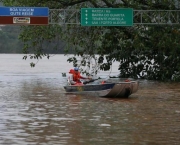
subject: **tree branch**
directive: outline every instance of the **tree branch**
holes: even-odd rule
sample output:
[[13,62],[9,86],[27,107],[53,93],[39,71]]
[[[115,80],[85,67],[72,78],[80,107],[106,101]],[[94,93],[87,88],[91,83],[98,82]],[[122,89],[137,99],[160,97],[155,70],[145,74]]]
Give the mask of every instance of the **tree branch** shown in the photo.
[[114,5],[110,3],[106,0],[102,0],[108,7],[112,7],[113,9]]

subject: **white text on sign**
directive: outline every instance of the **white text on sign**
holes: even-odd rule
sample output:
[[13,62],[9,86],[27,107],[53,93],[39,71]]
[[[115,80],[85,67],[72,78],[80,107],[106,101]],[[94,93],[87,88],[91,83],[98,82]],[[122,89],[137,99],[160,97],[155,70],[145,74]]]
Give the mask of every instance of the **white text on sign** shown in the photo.
[[24,16],[33,16],[34,9],[32,8],[10,8],[10,15],[15,16],[21,15]]

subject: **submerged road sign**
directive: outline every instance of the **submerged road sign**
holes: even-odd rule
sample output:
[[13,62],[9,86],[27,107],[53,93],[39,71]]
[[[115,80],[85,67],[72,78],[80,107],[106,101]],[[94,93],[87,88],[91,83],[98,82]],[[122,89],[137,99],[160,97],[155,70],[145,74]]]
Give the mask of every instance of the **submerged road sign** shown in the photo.
[[84,26],[132,26],[133,24],[133,9],[129,8],[82,8],[81,11],[81,25]]
[[46,25],[48,24],[49,8],[47,7],[0,7],[0,24],[16,24],[21,25],[25,24],[32,25]]

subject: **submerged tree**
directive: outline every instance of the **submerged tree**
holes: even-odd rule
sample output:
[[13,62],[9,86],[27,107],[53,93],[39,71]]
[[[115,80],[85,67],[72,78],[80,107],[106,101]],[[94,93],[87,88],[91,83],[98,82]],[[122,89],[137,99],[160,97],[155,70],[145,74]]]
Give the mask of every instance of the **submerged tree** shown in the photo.
[[[66,45],[65,49],[66,53],[73,51],[76,55],[68,60],[69,62],[73,62],[74,66],[78,66],[77,56],[82,57],[80,65],[83,66],[93,67],[90,62],[93,58],[97,65],[96,73],[98,69],[105,70],[109,70],[111,65],[115,61],[120,62],[119,70],[120,72],[120,77],[125,77],[140,78],[158,80],[173,80],[177,81],[180,80],[180,63],[179,59],[180,49],[180,32],[179,25],[175,26],[163,25],[135,25],[131,27],[102,27],[98,26],[94,27],[88,27],[77,25],[50,25],[46,26],[22,26],[22,32],[19,37],[24,42],[24,53],[29,55],[29,51],[35,54],[29,57],[38,59],[46,55],[49,59],[49,54],[45,54],[43,50],[48,43],[53,43],[56,50],[59,46],[62,40]],[[134,0],[70,0],[72,1],[64,0],[34,0],[30,1],[24,0],[4,0],[4,4],[7,6],[45,6],[51,9],[78,9],[87,7],[102,8],[132,8],[136,10],[179,10],[179,0],[175,1],[163,0],[159,1],[141,0],[132,1]],[[24,58],[28,58],[26,54]],[[147,16],[145,19],[149,19]]]

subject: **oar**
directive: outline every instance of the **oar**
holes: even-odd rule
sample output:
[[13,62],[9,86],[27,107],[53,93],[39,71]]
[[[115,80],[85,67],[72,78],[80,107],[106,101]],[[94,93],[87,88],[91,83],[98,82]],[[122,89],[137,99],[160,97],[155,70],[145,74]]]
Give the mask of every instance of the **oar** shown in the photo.
[[99,78],[97,79],[93,79],[88,81],[84,81],[83,84],[87,84],[93,82],[97,80],[99,80]]
[[90,80],[88,81],[84,81],[83,84],[87,84],[91,82],[93,82],[97,80],[102,80],[102,79],[104,80],[100,83],[103,84],[104,84],[108,78],[107,77],[104,79],[99,77],[100,78]]

